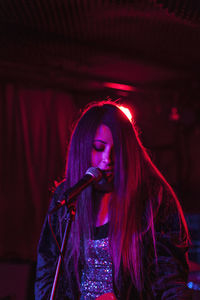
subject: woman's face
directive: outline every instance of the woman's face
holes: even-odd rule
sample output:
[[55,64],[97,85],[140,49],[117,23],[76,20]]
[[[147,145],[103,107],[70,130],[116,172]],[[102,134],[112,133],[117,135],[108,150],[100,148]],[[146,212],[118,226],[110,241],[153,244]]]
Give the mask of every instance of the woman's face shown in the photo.
[[100,168],[103,171],[104,179],[105,177],[107,182],[113,182],[114,174],[114,152],[113,139],[111,131],[106,125],[103,124],[99,126],[97,130],[94,138],[92,151],[91,155],[91,159],[92,167],[96,167]]

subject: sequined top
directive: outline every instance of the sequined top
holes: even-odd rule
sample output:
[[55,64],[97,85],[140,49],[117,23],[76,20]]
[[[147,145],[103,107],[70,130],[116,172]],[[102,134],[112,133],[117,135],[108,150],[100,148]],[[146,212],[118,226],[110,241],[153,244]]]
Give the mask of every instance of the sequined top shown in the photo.
[[110,253],[109,248],[109,242],[108,237],[106,237],[108,229],[108,224],[104,225],[96,228],[95,232],[94,239],[88,241],[88,257],[82,273],[80,290],[81,292],[81,300],[85,299],[89,300],[90,299],[95,299],[101,295],[106,293],[113,292],[112,271],[112,262]]

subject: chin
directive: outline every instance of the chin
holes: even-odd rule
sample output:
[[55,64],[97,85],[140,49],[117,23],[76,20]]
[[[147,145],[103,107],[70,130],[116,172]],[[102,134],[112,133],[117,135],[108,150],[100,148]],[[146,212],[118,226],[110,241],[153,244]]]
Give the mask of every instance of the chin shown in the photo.
[[114,181],[113,179],[111,180],[104,177],[98,182],[97,183],[96,182],[94,186],[95,190],[107,193],[112,192],[113,192],[114,188]]

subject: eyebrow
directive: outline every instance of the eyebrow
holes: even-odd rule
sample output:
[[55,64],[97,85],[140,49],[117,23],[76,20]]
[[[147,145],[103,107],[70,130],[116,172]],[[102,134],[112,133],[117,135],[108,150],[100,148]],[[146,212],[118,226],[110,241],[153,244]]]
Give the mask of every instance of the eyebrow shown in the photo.
[[104,144],[108,144],[106,142],[99,139],[95,139],[94,142],[100,142]]

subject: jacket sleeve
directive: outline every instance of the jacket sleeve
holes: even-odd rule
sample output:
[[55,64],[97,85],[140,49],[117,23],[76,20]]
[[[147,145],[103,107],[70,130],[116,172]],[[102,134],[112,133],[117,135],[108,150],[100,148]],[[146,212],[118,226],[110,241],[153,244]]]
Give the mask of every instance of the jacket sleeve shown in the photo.
[[[59,254],[58,248],[51,232],[47,217],[46,216],[45,220],[40,238],[38,246],[36,273],[35,290],[35,300],[42,300],[50,298],[52,286],[53,284],[56,267]],[[69,299],[65,296],[66,294],[66,285],[65,278],[64,274],[60,273],[58,284],[56,291],[56,299]],[[58,243],[61,244],[59,220],[58,221],[59,216],[57,212],[51,215],[51,222],[53,230],[56,236]],[[61,184],[56,190],[54,194],[50,206],[50,210],[54,207],[60,196],[62,192],[63,184]]]
[[152,293],[155,299],[168,300],[186,300],[192,299],[190,290],[187,286],[187,282],[189,270],[188,266],[187,257],[188,244],[187,235],[179,215],[178,211],[171,213],[166,217],[164,215],[159,217],[160,219],[156,227],[156,245],[157,257],[155,257],[149,265],[149,271],[152,289]]

